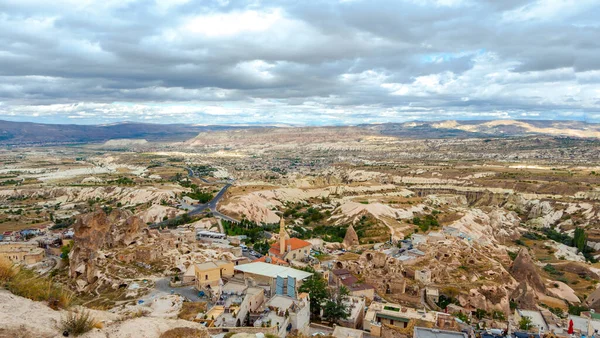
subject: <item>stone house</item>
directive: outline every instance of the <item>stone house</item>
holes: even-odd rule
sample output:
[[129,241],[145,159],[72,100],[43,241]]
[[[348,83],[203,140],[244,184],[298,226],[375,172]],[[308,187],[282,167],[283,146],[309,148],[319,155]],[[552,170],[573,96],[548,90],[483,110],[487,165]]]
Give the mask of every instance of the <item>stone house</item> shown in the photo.
[[203,263],[194,265],[195,276],[196,280],[196,288],[199,290],[209,287],[212,289],[218,286],[223,277],[229,278],[234,276],[234,265],[232,262],[222,261],[211,261]]

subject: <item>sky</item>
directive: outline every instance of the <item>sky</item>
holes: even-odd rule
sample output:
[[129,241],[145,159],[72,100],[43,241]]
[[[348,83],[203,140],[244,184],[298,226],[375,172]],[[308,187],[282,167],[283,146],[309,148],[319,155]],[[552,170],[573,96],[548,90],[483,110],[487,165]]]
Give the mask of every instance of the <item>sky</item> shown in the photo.
[[336,125],[411,121],[415,120],[564,119],[600,123],[600,0],[391,0],[299,1],[93,0],[0,0],[0,120],[54,123],[101,124],[131,121],[159,123]]

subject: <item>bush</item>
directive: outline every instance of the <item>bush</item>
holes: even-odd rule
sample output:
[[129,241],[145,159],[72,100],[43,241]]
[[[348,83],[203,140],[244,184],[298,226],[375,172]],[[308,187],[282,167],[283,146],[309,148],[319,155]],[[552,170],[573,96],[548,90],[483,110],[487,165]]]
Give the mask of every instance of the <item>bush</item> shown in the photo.
[[17,269],[9,260],[5,259],[0,259],[0,282],[4,282],[8,281],[13,278],[16,274],[17,273]]
[[184,327],[180,327],[172,329],[171,329],[163,333],[160,337],[161,338],[192,338],[201,337],[204,335],[205,331],[200,330],[200,329]]
[[532,323],[531,318],[527,316],[523,316],[519,322],[519,328],[522,330],[528,330],[532,327]]
[[74,336],[78,336],[87,332],[91,330],[99,325],[96,320],[92,318],[89,312],[85,310],[79,313],[69,312],[66,316],[61,322],[61,330],[66,331]]
[[21,296],[36,301],[47,301],[50,307],[54,309],[63,308],[69,308],[73,298],[73,293],[59,284],[55,284],[50,278],[39,276],[32,271],[27,269],[21,268],[11,278],[7,280],[6,286],[9,291],[16,295]]

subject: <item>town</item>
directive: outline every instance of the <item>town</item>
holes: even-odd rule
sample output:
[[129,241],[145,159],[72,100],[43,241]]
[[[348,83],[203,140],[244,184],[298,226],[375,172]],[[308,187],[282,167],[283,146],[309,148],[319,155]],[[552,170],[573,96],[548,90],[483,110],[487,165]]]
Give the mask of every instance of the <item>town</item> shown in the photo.
[[[554,202],[550,192],[545,196],[490,186],[493,178],[511,179],[506,173],[523,176],[556,174],[556,169],[523,170],[501,165],[487,166],[483,172],[477,165],[458,171],[444,170],[446,164],[399,168],[391,177],[387,164],[376,167],[357,164],[337,168],[336,179],[310,185],[297,180],[298,173],[321,171],[320,176],[331,175],[330,165],[308,169],[292,162],[287,169],[297,173],[277,173],[277,182],[288,178],[287,187],[280,188],[270,180],[271,169],[253,170],[237,165],[194,165],[183,159],[145,155],[146,167],[128,155],[112,160],[110,172],[97,171],[98,158],[68,162],[64,169],[52,170],[55,179],[44,171],[14,168],[9,173],[23,182],[2,192],[6,209],[0,222],[14,227],[0,234],[0,278],[9,292],[39,301],[45,299],[51,307],[60,309],[79,308],[72,316],[94,316],[95,333],[108,328],[124,332],[123,323],[139,321],[137,325],[174,334],[185,327],[195,336],[228,337],[240,334],[253,336],[366,338],[507,337],[591,337],[600,329],[600,289],[596,289],[599,270],[594,267],[598,247],[592,215],[597,209],[591,191],[574,193],[575,197]],[[54,284],[58,296],[33,294],[31,281]],[[583,244],[578,247],[580,232],[558,233],[552,226],[567,229],[589,220]],[[588,169],[571,169],[576,180],[593,178]],[[31,153],[28,161],[37,162],[42,154]],[[55,312],[56,322],[66,315]],[[15,155],[5,151],[5,160]],[[31,184],[42,181],[42,189]],[[4,302],[9,294],[0,292]],[[48,194],[41,203],[39,194]]]

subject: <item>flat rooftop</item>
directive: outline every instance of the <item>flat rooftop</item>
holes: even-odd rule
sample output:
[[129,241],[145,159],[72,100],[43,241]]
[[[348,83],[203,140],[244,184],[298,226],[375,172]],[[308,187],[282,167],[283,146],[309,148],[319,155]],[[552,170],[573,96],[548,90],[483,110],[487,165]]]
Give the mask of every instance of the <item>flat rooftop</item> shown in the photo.
[[291,277],[296,279],[303,280],[311,276],[313,274],[311,273],[300,270],[295,269],[288,267],[280,266],[263,262],[255,262],[253,263],[245,264],[233,267],[236,271],[269,277],[271,278],[275,278],[279,276],[283,278]]
[[415,327],[414,330],[413,338],[467,338],[467,334],[460,332],[450,331],[434,329],[419,327]]
[[294,301],[294,300],[288,297],[280,295],[276,295],[270,299],[267,303],[268,306],[272,306],[277,308],[280,309],[288,309],[293,305]]

